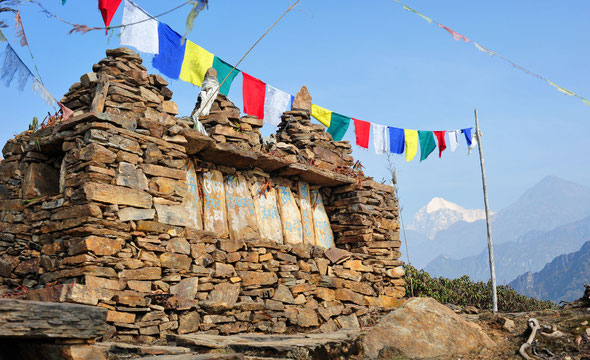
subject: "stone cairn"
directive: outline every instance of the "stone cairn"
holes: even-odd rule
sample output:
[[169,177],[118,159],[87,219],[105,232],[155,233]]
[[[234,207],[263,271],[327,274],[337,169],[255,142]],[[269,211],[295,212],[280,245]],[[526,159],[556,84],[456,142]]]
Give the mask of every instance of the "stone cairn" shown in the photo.
[[[400,258],[398,210],[393,188],[365,178],[359,179],[297,163],[269,160],[267,151],[256,151],[261,123],[258,119],[239,116],[239,111],[225,96],[219,95],[209,116],[202,121],[214,139],[193,130],[192,121],[174,117],[178,112],[163,78],[147,74],[138,55],[127,48],[112,50],[64,96],[64,103],[76,112],[70,120],[34,132],[27,131],[8,141],[2,150],[5,160],[0,163],[0,292],[8,297],[92,305],[107,309],[109,329],[104,337],[151,343],[168,335],[205,331],[224,334],[254,332],[283,333],[357,328],[372,325],[379,313],[398,305],[404,294],[403,270]],[[284,244],[253,237],[242,239],[239,233],[230,236],[204,230],[202,219],[194,220],[186,202],[200,194],[189,189],[187,164],[196,162],[202,168],[217,172],[223,184],[234,178],[246,178],[249,184],[256,182],[289,187],[302,207],[297,185],[305,178],[312,190],[320,190],[337,247],[324,249],[308,243]],[[313,160],[318,168],[332,169],[353,164],[348,143],[330,141],[330,136],[309,122],[309,111],[296,109],[284,115],[278,142],[295,147],[300,155]],[[196,172],[197,187],[203,187],[204,173]],[[197,215],[202,210],[203,201],[194,203]],[[236,120],[244,133],[235,130]]]
[[353,167],[352,149],[350,144],[346,141],[333,141],[332,136],[325,131],[325,127],[320,124],[312,124],[310,119],[311,105],[311,98],[305,85],[297,95],[294,102],[292,111],[285,112],[282,116],[281,122],[278,126],[277,135],[277,143],[271,147],[269,151],[275,151],[284,155],[286,159],[295,162],[299,162],[329,170],[349,168]]
[[263,125],[263,121],[251,116],[240,116],[240,109],[233,104],[225,95],[219,93],[213,104],[209,115],[201,116],[199,119],[206,129],[208,134],[219,143],[232,143],[246,150],[261,151],[261,136],[260,129]]

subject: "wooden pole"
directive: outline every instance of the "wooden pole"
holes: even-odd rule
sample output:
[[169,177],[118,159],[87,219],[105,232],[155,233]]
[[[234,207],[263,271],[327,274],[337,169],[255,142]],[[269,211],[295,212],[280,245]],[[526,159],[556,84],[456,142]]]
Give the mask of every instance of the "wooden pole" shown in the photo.
[[493,247],[491,228],[489,205],[488,198],[486,176],[484,164],[484,159],[482,149],[481,134],[480,134],[477,109],[475,108],[474,112],[475,116],[475,132],[478,145],[482,177],[485,211],[486,215],[487,235],[488,244],[489,262],[492,285],[492,298],[493,312],[497,313],[498,310],[497,305],[497,297],[496,280]]

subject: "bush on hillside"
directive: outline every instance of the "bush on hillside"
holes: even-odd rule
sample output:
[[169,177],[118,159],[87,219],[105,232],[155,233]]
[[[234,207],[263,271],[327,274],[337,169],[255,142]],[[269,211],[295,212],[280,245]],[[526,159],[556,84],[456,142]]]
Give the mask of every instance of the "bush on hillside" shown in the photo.
[[[417,297],[430,297],[438,301],[443,304],[449,303],[463,307],[468,306],[473,306],[479,309],[484,309],[491,310],[492,306],[492,293],[491,280],[487,283],[481,282],[474,282],[466,275],[459,278],[451,280],[443,277],[438,278],[434,278],[428,273],[423,270],[418,270],[411,265],[405,264],[406,295]],[[550,301],[540,300],[522,295],[517,292],[513,289],[505,285],[497,286],[498,304],[498,310],[502,312],[514,312],[535,311],[555,308],[556,304]]]

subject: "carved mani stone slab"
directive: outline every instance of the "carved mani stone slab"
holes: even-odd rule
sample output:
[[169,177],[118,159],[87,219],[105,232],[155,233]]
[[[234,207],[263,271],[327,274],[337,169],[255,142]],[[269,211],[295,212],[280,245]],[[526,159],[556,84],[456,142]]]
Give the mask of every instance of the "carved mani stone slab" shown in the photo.
[[217,233],[219,237],[224,238],[229,237],[229,231],[227,221],[227,215],[223,177],[222,172],[215,170],[203,174],[204,211],[203,215],[204,229],[207,231],[211,231]]
[[284,236],[284,242],[287,244],[297,244],[303,242],[303,235],[300,211],[295,201],[295,199],[289,187],[283,186],[279,186],[278,190],[279,192],[278,201]]
[[225,181],[226,198],[230,239],[233,240],[245,240],[254,239],[259,237],[258,226],[256,215],[254,202],[248,188],[246,180],[243,176],[228,176]]
[[303,235],[303,240],[304,242],[312,245],[316,245],[314,228],[310,194],[309,187],[308,183],[302,182],[298,182],[298,187],[300,198],[300,206],[301,216]]
[[273,241],[282,244],[283,242],[283,231],[282,224],[277,205],[277,194],[275,189],[271,187],[269,190],[261,194],[261,184],[258,182],[251,187],[259,229],[261,239]]
[[187,193],[184,199],[183,204],[191,219],[191,222],[195,223],[195,228],[201,230],[203,229],[202,220],[203,213],[202,202],[198,189],[198,179],[195,170],[195,166],[189,166],[187,172],[186,179]]
[[329,219],[326,212],[321,195],[318,190],[313,190],[311,194],[312,198],[313,217],[314,221],[314,227],[316,239],[316,245],[320,247],[326,248],[330,248],[334,247],[334,239],[332,231],[330,226]]

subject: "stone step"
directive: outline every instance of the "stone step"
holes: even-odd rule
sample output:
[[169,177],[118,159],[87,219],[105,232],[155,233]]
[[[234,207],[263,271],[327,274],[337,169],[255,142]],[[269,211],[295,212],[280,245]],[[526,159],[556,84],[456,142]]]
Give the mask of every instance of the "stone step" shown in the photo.
[[359,339],[362,331],[356,330],[341,330],[336,332],[317,334],[274,335],[262,334],[250,334],[225,336],[200,333],[185,335],[168,335],[167,340],[181,346],[189,347],[197,352],[212,351],[210,350],[240,353],[256,358],[266,359],[271,358],[302,359],[343,359],[360,354],[362,350]]
[[170,355],[150,356],[141,358],[141,360],[245,360],[244,355],[240,354],[197,354],[191,353],[193,354]]

